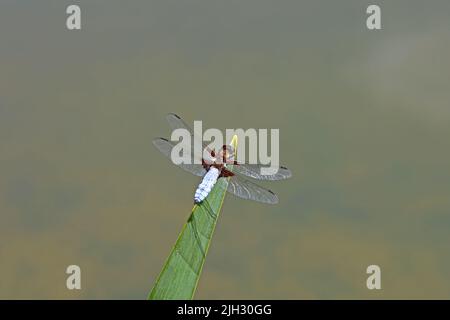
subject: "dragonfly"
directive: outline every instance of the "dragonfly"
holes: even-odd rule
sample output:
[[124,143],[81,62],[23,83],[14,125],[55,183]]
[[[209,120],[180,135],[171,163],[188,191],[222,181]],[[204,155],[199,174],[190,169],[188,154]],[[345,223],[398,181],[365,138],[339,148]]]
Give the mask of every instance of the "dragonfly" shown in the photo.
[[[279,200],[275,193],[247,179],[247,177],[257,180],[281,180],[286,179],[292,176],[291,171],[287,168],[283,166],[279,167],[275,174],[261,174],[262,165],[258,164],[254,164],[238,163],[234,158],[234,150],[230,150],[230,146],[225,145],[217,152],[208,148],[186,123],[177,115],[173,113],[169,113],[166,118],[172,130],[181,129],[187,130],[191,136],[191,140],[201,144],[203,150],[197,154],[190,147],[191,153],[189,156],[192,161],[188,163],[175,164],[189,173],[203,178],[194,193],[194,204],[200,204],[205,200],[219,179],[228,178],[227,192],[241,198],[269,204],[276,204]],[[153,140],[153,144],[162,154],[171,159],[172,150],[177,144],[164,138],[158,137]],[[199,160],[194,163],[194,159]]]

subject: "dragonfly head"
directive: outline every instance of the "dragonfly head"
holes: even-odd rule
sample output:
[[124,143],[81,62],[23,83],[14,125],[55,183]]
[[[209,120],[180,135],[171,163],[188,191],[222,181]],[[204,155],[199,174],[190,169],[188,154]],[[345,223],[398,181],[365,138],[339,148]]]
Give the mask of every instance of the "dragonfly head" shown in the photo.
[[223,164],[233,164],[235,159],[234,158],[234,153],[233,148],[229,145],[223,145],[223,146],[217,153],[216,162],[219,162]]

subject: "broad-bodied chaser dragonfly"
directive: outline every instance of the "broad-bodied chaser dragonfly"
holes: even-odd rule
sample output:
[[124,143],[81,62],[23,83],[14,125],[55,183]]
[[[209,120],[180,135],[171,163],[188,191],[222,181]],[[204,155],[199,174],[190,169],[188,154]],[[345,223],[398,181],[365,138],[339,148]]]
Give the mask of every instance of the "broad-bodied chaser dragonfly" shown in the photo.
[[[258,164],[249,164],[239,163],[233,158],[234,151],[229,152],[229,146],[224,145],[216,154],[215,150],[209,150],[202,142],[203,150],[198,154],[190,154],[191,159],[197,158],[199,161],[196,162],[176,164],[181,168],[197,176],[202,177],[202,181],[197,188],[194,197],[194,203],[198,204],[204,201],[216,183],[220,178],[230,178],[228,184],[227,191],[241,198],[270,204],[274,204],[278,203],[278,198],[276,194],[271,191],[256,184],[244,178],[244,176],[259,180],[281,180],[291,177],[291,171],[285,167],[279,167],[276,173],[271,175],[261,174],[262,165]],[[172,130],[181,129],[187,130],[190,134],[192,139],[196,141],[202,141],[194,133],[190,127],[176,114],[171,113],[167,115],[167,120]],[[172,150],[176,144],[164,138],[155,138],[153,143],[160,152],[171,159]],[[204,154],[210,157],[205,160]],[[226,167],[231,164],[232,170]],[[207,150],[207,152],[202,151]]]

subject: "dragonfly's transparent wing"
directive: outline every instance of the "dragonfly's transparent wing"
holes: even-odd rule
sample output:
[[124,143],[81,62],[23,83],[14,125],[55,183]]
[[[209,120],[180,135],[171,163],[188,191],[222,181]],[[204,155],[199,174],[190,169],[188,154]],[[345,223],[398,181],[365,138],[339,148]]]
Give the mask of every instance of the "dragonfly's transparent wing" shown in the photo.
[[267,175],[261,174],[261,168],[265,168],[263,165],[255,164],[239,164],[233,166],[233,173],[236,173],[260,180],[281,180],[286,179],[292,176],[292,174],[290,170],[283,166],[279,167],[276,174]]
[[[175,144],[168,140],[163,138],[157,138],[153,140],[153,143],[159,151],[167,157],[172,161],[171,156],[172,149],[175,145]],[[176,165],[189,172],[197,176],[202,176],[207,172],[201,164],[194,164],[192,156],[190,155],[192,164],[176,164]]]
[[[206,160],[210,160],[212,163],[212,159],[210,154],[211,150],[207,146],[202,140],[203,139],[194,133],[194,132],[186,122],[177,115],[173,113],[169,113],[166,118],[172,130],[181,129],[185,129],[189,132],[191,136],[192,152],[197,151],[196,156],[201,157]],[[196,144],[197,148],[194,148],[194,144]],[[203,153],[203,150],[205,150],[208,152]]]
[[248,180],[238,176],[232,176],[229,180],[227,191],[230,193],[242,198],[270,204],[274,204],[278,203],[278,199],[277,195],[270,190],[264,188]]
[[172,130],[178,129],[181,128],[188,130],[192,135],[194,134],[193,131],[186,122],[177,115],[173,113],[168,113],[170,114],[167,114],[166,118]]

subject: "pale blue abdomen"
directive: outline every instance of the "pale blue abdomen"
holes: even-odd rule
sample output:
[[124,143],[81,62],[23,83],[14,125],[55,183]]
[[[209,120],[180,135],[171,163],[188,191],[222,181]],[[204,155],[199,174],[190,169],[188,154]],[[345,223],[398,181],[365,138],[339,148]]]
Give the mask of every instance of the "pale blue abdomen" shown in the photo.
[[207,196],[210,192],[214,186],[220,174],[219,170],[215,167],[211,167],[207,173],[204,176],[194,195],[194,203],[199,203],[203,201]]

